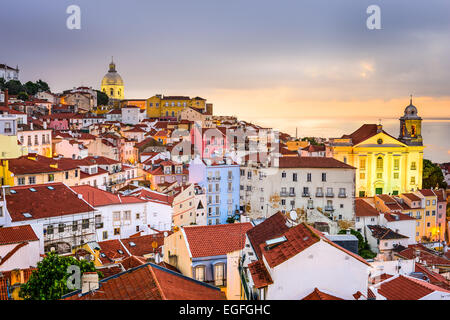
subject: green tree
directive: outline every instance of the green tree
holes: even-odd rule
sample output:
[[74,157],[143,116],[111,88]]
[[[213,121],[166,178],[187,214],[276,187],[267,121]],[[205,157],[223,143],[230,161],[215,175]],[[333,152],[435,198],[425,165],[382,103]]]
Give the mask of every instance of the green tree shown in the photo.
[[39,89],[39,86],[37,84],[30,81],[27,81],[24,86],[27,93],[27,94],[32,96],[36,95]]
[[108,105],[109,101],[109,98],[105,93],[98,90],[96,90],[97,94],[97,106]]
[[438,165],[432,163],[430,160],[424,159],[423,162],[423,169],[422,186],[424,189],[428,189],[437,187],[446,189],[445,188],[447,187],[447,183],[445,181],[442,171]]
[[6,87],[6,82],[4,78],[0,78],[0,90],[1,90],[3,91]]
[[[38,262],[37,268],[30,277],[27,283],[21,285],[19,295],[22,298],[26,300],[55,300],[60,299],[63,295],[72,291],[67,286],[67,280],[70,275],[67,271],[68,267],[72,265],[79,266],[81,274],[85,272],[95,272],[96,270],[94,264],[85,260],[80,261],[70,256],[60,256],[55,253],[50,252],[42,261]],[[103,275],[99,272],[99,278]]]
[[[368,243],[361,234],[361,233],[351,228],[350,233],[358,238],[358,253],[362,258],[367,259],[373,259],[377,254],[371,251],[370,247]],[[346,234],[346,230],[341,230],[337,233],[340,234]]]
[[7,82],[6,81],[5,88],[9,90],[8,91],[10,95],[18,95],[20,92],[25,91],[25,90],[24,86],[22,86],[21,82],[17,80],[11,80]]
[[40,79],[36,82],[37,88],[38,86],[38,91],[41,92],[50,91],[49,85],[45,82]]
[[23,101],[28,101],[29,99],[29,95],[27,94],[28,93],[23,91],[18,94],[18,99],[22,100]]

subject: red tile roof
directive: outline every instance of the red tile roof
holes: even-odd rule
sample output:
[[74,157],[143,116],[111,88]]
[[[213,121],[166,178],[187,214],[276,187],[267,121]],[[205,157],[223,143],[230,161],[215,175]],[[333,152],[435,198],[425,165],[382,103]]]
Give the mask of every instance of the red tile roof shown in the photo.
[[412,201],[419,201],[422,199],[416,195],[412,193],[403,193],[402,195],[411,200]]
[[356,198],[355,201],[355,215],[358,217],[379,216],[379,212],[371,205],[362,198]]
[[[356,145],[364,141],[377,134],[377,125],[375,124],[365,124],[351,134],[349,135],[344,135],[340,138],[351,138],[353,143],[351,144]],[[383,130],[382,131],[383,133],[396,140],[398,140],[387,133]]]
[[429,197],[436,196],[432,189],[421,189],[417,191],[422,194],[424,196]]
[[416,218],[410,216],[402,213],[396,213],[392,214],[388,213],[384,213],[384,217],[388,222],[401,221],[412,220],[416,220]]
[[0,228],[0,245],[3,245],[15,243],[19,243],[29,241],[39,241],[39,240],[35,233],[30,225],[25,225],[21,226],[7,227]]
[[[13,222],[54,217],[73,214],[90,212],[95,210],[90,205],[81,199],[79,199],[77,194],[63,183],[51,183],[45,184],[12,187],[9,189],[15,192],[5,196],[7,204],[7,209],[11,216]],[[32,216],[28,218],[24,216],[24,213],[28,213]],[[35,192],[30,191],[34,188]],[[50,191],[49,187],[53,188]]]
[[269,273],[261,260],[256,260],[258,261],[253,262],[248,265],[249,270],[253,280],[253,282],[256,288],[262,288],[274,283]]
[[442,291],[440,292],[450,293],[450,291],[439,287],[424,281],[412,277],[400,275],[391,278],[374,286],[378,288],[378,294],[382,295],[388,300],[417,300],[422,298],[436,291]]
[[266,219],[262,222],[251,229],[247,231],[247,236],[258,258],[258,259],[262,259],[262,253],[260,248],[260,244],[265,243],[265,241],[275,238],[281,235],[289,229],[287,225],[287,219],[285,215],[278,211],[277,213]]
[[84,200],[94,207],[104,206],[109,205],[126,204],[141,203],[145,203],[146,201],[134,196],[121,196],[118,194],[114,194],[97,188],[89,185],[73,186],[72,188],[75,192],[82,195]]
[[317,288],[315,288],[311,293],[302,299],[303,300],[344,300],[344,299],[328,294],[321,291]]
[[203,257],[225,255],[229,253],[243,248],[245,243],[245,233],[252,228],[252,223],[234,223],[232,224],[211,225],[205,226],[185,226],[183,229],[187,239],[192,257]]
[[225,294],[219,289],[196,280],[184,276],[180,274],[153,264],[149,263],[121,273],[101,281],[99,290],[80,296],[78,295],[79,291],[65,297],[65,299],[72,300],[226,300]]
[[447,280],[445,277],[438,273],[432,271],[423,265],[419,263],[415,263],[415,272],[421,272],[425,274],[429,279],[431,283],[440,287],[447,290],[450,290],[450,280]]
[[43,162],[30,159],[26,156],[23,156],[16,159],[9,160],[9,170],[16,175],[30,174],[47,173],[51,173],[63,171],[61,169],[52,167],[47,163],[43,163]]
[[158,192],[145,189],[141,189],[139,190],[131,193],[130,195],[132,195],[144,200],[152,202],[159,203],[171,206],[173,201],[173,197]]
[[355,168],[345,163],[329,157],[296,157],[291,156],[287,157],[279,157],[279,168],[336,168],[351,169],[355,169]]
[[423,246],[419,244],[415,245],[410,245],[405,249],[399,252],[398,251],[398,255],[405,257],[407,259],[415,259],[416,257],[416,250],[419,250],[419,254],[420,260],[426,261],[427,265],[435,265],[450,266],[450,260],[444,258],[432,253],[428,249]]
[[272,268],[286,261],[301,252],[307,248],[320,241],[320,237],[309,228],[303,223],[291,228],[282,234],[287,240],[274,247],[270,248],[266,247],[266,243],[261,243],[260,246],[261,251],[265,258],[269,266]]
[[[99,260],[104,264],[107,264],[123,260],[125,258],[130,256],[127,251],[118,239],[102,241],[98,242],[100,250]],[[106,256],[102,256],[103,253]]]
[[[121,239],[121,241],[131,254],[135,256],[142,256],[150,254],[154,252],[161,252],[161,247],[164,243],[164,236],[163,232],[159,232],[161,233],[155,234],[138,236],[132,237],[125,239]],[[153,242],[156,242],[157,246],[154,250],[152,245]],[[130,243],[134,243],[134,246],[130,244]]]

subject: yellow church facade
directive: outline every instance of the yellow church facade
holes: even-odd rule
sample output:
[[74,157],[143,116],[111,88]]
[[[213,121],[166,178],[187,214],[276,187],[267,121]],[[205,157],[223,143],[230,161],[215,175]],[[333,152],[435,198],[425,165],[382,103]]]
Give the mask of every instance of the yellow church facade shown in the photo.
[[363,197],[369,197],[379,194],[387,194],[396,195],[417,190],[422,188],[423,160],[423,147],[421,133],[421,119],[417,115],[417,110],[411,103],[405,111],[405,116],[400,118],[401,126],[399,139],[395,138],[385,132],[380,124],[365,124],[351,134],[330,140],[330,148],[334,158],[356,168],[356,196]]
[[147,99],[146,104],[147,115],[149,118],[166,117],[177,118],[182,110],[187,107],[190,107],[200,112],[206,111],[206,100],[200,97],[191,98],[186,96],[164,96],[158,94]]

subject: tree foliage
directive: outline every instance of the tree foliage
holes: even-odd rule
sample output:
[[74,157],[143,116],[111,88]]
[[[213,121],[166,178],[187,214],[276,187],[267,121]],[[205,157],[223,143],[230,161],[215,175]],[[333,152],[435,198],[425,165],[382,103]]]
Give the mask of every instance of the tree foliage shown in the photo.
[[[41,261],[37,265],[37,270],[34,270],[27,283],[21,285],[19,296],[26,300],[53,300],[60,299],[63,295],[72,291],[67,286],[67,280],[70,275],[67,271],[68,267],[72,265],[79,266],[81,274],[85,272],[95,272],[96,270],[94,264],[85,260],[80,261],[70,256],[61,256],[51,252]],[[98,276],[102,276],[100,272]]]
[[23,101],[27,101],[29,100],[29,96],[27,92],[22,91],[22,93],[21,91],[18,95],[18,99],[22,100]]
[[430,160],[424,159],[423,162],[423,168],[422,187],[425,189],[436,188],[436,187],[445,189],[447,187],[447,183],[445,181],[444,176],[441,169],[438,165],[432,163]]
[[[368,243],[361,234],[361,233],[351,228],[350,233],[358,238],[358,253],[362,258],[367,259],[373,259],[377,254],[371,251],[370,247]],[[340,234],[346,234],[346,230],[341,230],[337,233]]]
[[108,105],[109,101],[109,98],[105,93],[98,90],[96,90],[97,94],[97,106],[106,105]]
[[18,95],[25,92],[29,96],[33,96],[39,92],[50,91],[48,84],[40,79],[36,82],[29,81],[23,84],[18,80],[11,80],[6,82],[4,78],[0,78],[0,89],[3,90],[8,89],[9,95]]

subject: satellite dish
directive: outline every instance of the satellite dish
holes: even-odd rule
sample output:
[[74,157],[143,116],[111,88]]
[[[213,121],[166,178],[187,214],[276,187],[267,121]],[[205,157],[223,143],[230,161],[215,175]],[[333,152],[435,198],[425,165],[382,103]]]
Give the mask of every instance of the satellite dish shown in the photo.
[[168,232],[166,230],[164,233],[164,237],[167,237],[168,236]]
[[291,220],[295,220],[293,221],[297,220],[298,216],[296,211],[295,210],[291,210],[293,211],[290,211],[289,215],[290,215]]

